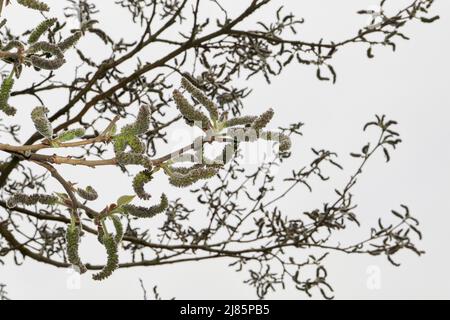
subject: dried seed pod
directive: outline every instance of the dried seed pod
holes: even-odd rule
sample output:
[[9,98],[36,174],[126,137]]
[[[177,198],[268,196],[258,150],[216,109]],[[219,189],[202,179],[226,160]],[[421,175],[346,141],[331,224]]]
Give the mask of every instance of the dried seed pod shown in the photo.
[[102,239],[104,247],[106,248],[107,256],[107,262],[103,269],[98,273],[93,275],[92,278],[97,281],[103,280],[111,276],[114,271],[118,268],[119,261],[118,252],[118,247],[116,242],[113,236],[109,233],[105,233]]
[[68,130],[60,134],[56,139],[57,141],[61,142],[65,142],[79,138],[83,137],[85,134],[85,129],[83,128],[76,128],[78,129],[74,129]]
[[84,199],[89,201],[93,201],[97,199],[98,198],[98,194],[94,188],[90,186],[89,186],[85,188],[87,189],[77,188],[77,190],[76,191],[79,196]]
[[253,116],[244,116],[242,117],[238,117],[230,119],[224,122],[224,126],[225,128],[238,126],[243,125],[243,126],[250,125],[259,117]]
[[51,139],[53,135],[53,129],[51,124],[47,117],[47,113],[50,111],[45,107],[41,106],[33,109],[31,113],[31,117],[37,131],[44,137]]
[[145,189],[145,185],[151,181],[153,177],[152,178],[152,173],[150,170],[146,170],[137,174],[133,180],[133,188],[137,196],[142,199],[146,200],[150,199],[151,195],[146,192]]
[[268,123],[272,120],[274,113],[273,109],[269,109],[261,115],[253,122],[252,127],[254,129],[258,131],[266,127]]
[[162,213],[163,212],[167,209],[168,205],[168,200],[165,194],[162,194],[160,204],[154,206],[148,207],[150,208],[136,206],[134,205],[127,205],[123,206],[124,211],[125,213],[138,218],[151,218],[158,214]]
[[82,37],[82,33],[81,31],[77,31],[67,38],[61,42],[57,45],[59,49],[63,52],[64,52],[76,45],[76,44],[80,39]]
[[34,205],[38,203],[48,205],[52,205],[56,204],[59,200],[57,196],[41,194],[36,194],[28,195],[19,193],[14,195],[7,200],[7,205],[9,208],[13,208],[17,206],[19,204],[28,205],[26,206],[33,205]]
[[200,165],[197,165],[190,168],[171,168],[171,172],[169,174],[169,182],[173,185],[177,187],[186,187],[191,185],[200,180],[210,179],[216,175],[219,170],[215,167],[204,167]]
[[209,127],[210,123],[208,117],[200,111],[196,110],[178,90],[174,90],[173,95],[174,100],[180,112],[185,118],[204,129]]
[[192,96],[194,98],[206,108],[209,113],[210,116],[213,121],[217,121],[219,116],[218,113],[218,109],[214,102],[210,99],[199,89],[190,82],[185,78],[182,78],[181,83],[182,85]]
[[17,0],[17,3],[28,8],[40,11],[49,11],[50,9],[48,5],[40,1],[36,0]]
[[79,253],[80,231],[80,227],[74,223],[71,223],[68,227],[66,232],[67,252],[67,257],[69,262],[73,265],[79,268],[79,273],[85,273],[87,270],[80,258]]
[[114,238],[114,239],[117,245],[118,244],[121,242],[124,235],[124,228],[118,216],[112,215],[110,217],[113,222],[116,232]]
[[116,158],[117,162],[122,165],[140,165],[150,170],[152,169],[152,161],[146,156],[142,154],[136,153],[130,153],[122,152],[118,154],[117,153]]
[[29,36],[28,41],[29,44],[33,44],[37,42],[44,33],[48,30],[57,22],[57,18],[53,18],[45,20],[38,25]]
[[0,90],[0,110],[4,112],[7,115],[13,116],[16,112],[15,108],[10,106],[8,103],[10,96],[11,91],[14,84],[14,80],[11,76],[6,78],[5,78],[2,83]]

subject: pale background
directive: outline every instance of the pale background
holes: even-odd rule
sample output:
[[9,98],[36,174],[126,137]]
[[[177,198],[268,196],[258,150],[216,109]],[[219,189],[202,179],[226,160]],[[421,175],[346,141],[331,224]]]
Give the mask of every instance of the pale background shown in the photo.
[[[329,277],[339,299],[450,298],[449,253],[450,234],[448,230],[450,223],[450,152],[449,148],[450,128],[448,124],[450,95],[448,77],[450,69],[450,2],[442,0],[436,2],[432,12],[441,15],[441,20],[431,25],[413,24],[406,29],[412,41],[400,41],[397,52],[393,53],[388,48],[375,50],[376,60],[367,60],[364,48],[357,46],[345,47],[333,61],[338,73],[337,85],[319,82],[315,77],[313,69],[292,64],[269,86],[261,79],[252,80],[253,94],[245,101],[247,113],[254,113],[272,105],[276,111],[273,127],[297,120],[306,123],[303,137],[295,141],[294,147],[297,155],[290,163],[291,167],[310,160],[309,148],[315,145],[339,152],[348,174],[357,164],[347,156],[349,152],[357,151],[366,139],[361,133],[362,125],[376,114],[385,114],[399,121],[399,128],[404,142],[393,156],[392,162],[386,165],[381,156],[370,163],[357,189],[360,219],[364,224],[373,223],[378,216],[388,215],[390,210],[404,203],[409,205],[413,213],[421,221],[424,239],[419,246],[428,252],[421,258],[409,253],[400,256],[401,268],[395,268],[381,257],[351,256],[335,254],[328,258]],[[7,283],[10,297],[16,299],[139,299],[143,296],[137,279],[142,278],[148,290],[157,285],[162,296],[166,298],[189,299],[252,299],[256,297],[253,289],[242,283],[244,276],[228,268],[225,260],[218,261],[117,271],[110,280],[95,284],[88,275],[81,279],[80,288],[76,288],[78,279],[70,271],[58,269],[29,261],[20,267],[12,265],[0,266],[0,282]],[[371,0],[298,0],[278,1],[307,22],[300,28],[301,39],[314,40],[324,38],[338,41],[353,35],[357,28],[365,23],[365,18],[355,14],[356,10],[370,8],[379,1]],[[96,171],[64,168],[62,173],[81,182],[95,181],[94,186],[105,193],[101,203],[112,201],[122,194],[130,192],[130,179],[117,171],[113,174],[104,169]],[[284,202],[283,209],[297,213],[322,203],[332,196],[332,190],[324,189],[318,184],[313,197],[300,189]],[[117,29],[118,34],[129,36],[137,29],[123,25],[112,3],[98,1],[102,8],[107,8],[103,15],[109,22],[108,27]],[[301,299],[306,297],[289,287],[268,297],[277,299]],[[83,254],[97,262],[104,261],[103,251],[82,246]],[[11,24],[21,26],[23,19],[18,11],[12,8],[5,13]],[[19,113],[24,127],[32,128],[28,113]],[[374,289],[368,283],[373,275],[379,276],[380,286]],[[268,7],[260,12],[263,19],[273,17],[273,9]],[[347,176],[336,172],[336,186],[343,185]],[[70,74],[73,70],[69,64],[59,72]],[[38,16],[30,14],[30,23],[39,21]],[[49,1],[57,13],[58,1]],[[393,1],[400,5],[409,1]],[[175,134],[171,137],[175,140],[180,137]],[[112,187],[113,183],[124,188]]]

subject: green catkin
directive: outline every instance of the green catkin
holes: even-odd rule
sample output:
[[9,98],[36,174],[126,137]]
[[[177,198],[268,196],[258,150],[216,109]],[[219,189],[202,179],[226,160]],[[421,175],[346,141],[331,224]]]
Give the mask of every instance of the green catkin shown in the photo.
[[99,243],[103,244],[103,240],[104,234],[105,236],[104,230],[100,225],[98,228],[97,241],[98,239]]
[[202,129],[207,128],[210,124],[209,120],[207,116],[201,112],[195,109],[188,101],[178,90],[174,90],[173,95],[174,100],[181,114],[187,119],[195,124],[200,126]]
[[224,122],[224,127],[226,128],[238,126],[242,125],[243,126],[250,125],[259,117],[253,116],[245,116],[241,117],[238,117],[230,119]]
[[90,201],[94,201],[98,198],[98,194],[96,190],[93,187],[89,186],[85,188],[87,189],[77,188],[77,190],[76,191],[79,196],[84,199]]
[[142,105],[144,106],[141,106],[136,119],[135,123],[133,124],[133,128],[135,132],[136,135],[140,135],[145,133],[149,130],[150,122],[150,114],[151,116],[150,110],[148,106]]
[[128,137],[125,135],[121,134],[113,137],[113,141],[114,151],[116,155],[123,153],[128,145]]
[[93,280],[100,281],[105,279],[111,276],[114,271],[118,268],[119,259],[118,254],[118,247],[116,242],[113,236],[109,233],[105,233],[102,240],[103,244],[106,249],[107,255],[107,262],[103,269],[98,273],[92,276]]
[[128,136],[127,142],[129,146],[133,152],[141,154],[145,153],[146,149],[146,147],[145,143],[141,141],[138,137],[134,136],[130,136],[129,138]]
[[31,113],[31,117],[36,129],[42,136],[46,138],[51,139],[53,135],[53,129],[51,124],[47,117],[47,113],[50,111],[45,107],[41,106],[33,109]]
[[65,142],[83,137],[85,134],[85,129],[83,128],[76,128],[78,129],[74,129],[68,130],[60,134],[56,139],[57,141],[61,142]]
[[160,203],[157,205],[149,207],[150,208],[136,206],[134,205],[127,205],[123,206],[124,211],[125,213],[138,218],[151,218],[163,212],[167,209],[168,205],[168,200],[166,195],[162,193]]
[[169,181],[173,186],[180,187],[187,187],[191,185],[200,180],[210,179],[216,175],[218,171],[218,169],[214,167],[204,167],[196,165],[190,168],[185,168],[181,167],[177,168],[171,168],[170,176]]
[[0,110],[4,112],[7,115],[11,116],[15,115],[16,111],[16,109],[8,104],[9,98],[10,98],[10,94],[14,84],[14,80],[11,76],[6,78],[5,78],[2,83],[0,90]]
[[148,170],[145,170],[137,174],[133,180],[133,188],[137,196],[141,199],[146,200],[150,199],[151,195],[146,192],[145,189],[145,185],[151,181],[153,177],[152,176],[152,172]]
[[267,125],[272,119],[274,115],[274,113],[273,109],[269,109],[257,118],[252,124],[252,128],[258,131],[259,130],[261,130],[267,126]]
[[205,95],[201,90],[196,87],[190,82],[185,78],[182,78],[181,83],[182,85],[192,96],[194,98],[207,109],[211,118],[213,121],[217,121],[219,116],[218,113],[218,109],[214,102]]
[[21,5],[29,8],[32,9],[40,11],[49,11],[50,9],[48,5],[44,3],[37,0],[17,0],[17,2]]
[[67,252],[67,257],[69,262],[73,265],[79,268],[79,273],[83,273],[87,271],[86,267],[83,264],[79,255],[80,228],[79,226],[72,222],[68,227],[66,232]]
[[144,167],[149,170],[153,169],[152,168],[152,161],[146,156],[142,154],[136,153],[130,153],[122,152],[118,154],[117,153],[116,158],[117,162],[122,165],[139,165]]
[[114,238],[115,241],[117,245],[122,241],[124,234],[124,229],[119,217],[112,215],[110,217],[113,223],[114,227],[116,231]]
[[63,52],[64,52],[76,45],[76,44],[80,39],[82,36],[82,32],[80,31],[78,31],[76,32],[64,40],[62,41],[57,45],[59,49]]
[[29,44],[33,44],[37,42],[44,33],[48,30],[56,23],[57,19],[56,18],[53,18],[45,20],[38,25],[29,36],[28,41]]
[[7,204],[8,208],[14,208],[19,204],[25,205],[28,206],[38,204],[38,203],[48,205],[53,205],[57,203],[59,199],[55,196],[51,195],[39,194],[25,195],[27,194],[15,194],[7,200]]

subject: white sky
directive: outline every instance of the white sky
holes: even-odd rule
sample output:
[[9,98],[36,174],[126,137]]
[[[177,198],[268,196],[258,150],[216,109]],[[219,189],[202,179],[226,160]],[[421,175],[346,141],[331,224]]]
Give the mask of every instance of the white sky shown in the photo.
[[[450,279],[447,275],[450,259],[448,248],[450,216],[450,152],[449,147],[450,129],[448,125],[450,94],[448,88],[450,45],[450,2],[437,0],[433,12],[442,16],[441,20],[431,25],[414,24],[406,29],[412,40],[400,42],[396,54],[386,48],[376,50],[376,60],[367,60],[364,47],[352,46],[341,50],[333,61],[338,73],[337,85],[320,82],[315,78],[314,69],[293,64],[268,87],[262,79],[252,80],[253,93],[246,101],[246,113],[251,114],[272,106],[276,112],[273,127],[295,121],[305,122],[304,136],[295,142],[294,147],[297,156],[287,165],[287,172],[300,161],[306,163],[310,159],[309,148],[314,146],[328,148],[340,154],[347,173],[358,164],[347,156],[349,152],[357,151],[366,140],[361,133],[362,125],[376,114],[385,114],[399,122],[399,129],[404,142],[393,156],[392,162],[386,165],[381,156],[371,162],[357,188],[356,200],[359,204],[360,221],[367,224],[397,208],[403,203],[409,205],[414,215],[421,221],[424,239],[419,246],[428,252],[421,258],[408,253],[400,256],[401,268],[394,268],[381,257],[351,256],[332,254],[328,259],[329,278],[339,299],[420,298],[450,298]],[[9,265],[0,268],[0,282],[7,283],[10,297],[21,299],[92,299],[140,299],[141,295],[138,278],[142,278],[149,291],[155,285],[159,285],[161,295],[166,298],[206,299],[255,298],[254,290],[241,282],[246,275],[237,273],[228,267],[225,260],[118,271],[111,279],[102,283],[93,282],[88,275],[81,279],[81,288],[75,290],[69,284],[75,277],[69,271],[29,262],[20,267]],[[311,40],[322,38],[340,40],[352,35],[365,20],[354,13],[360,9],[369,8],[379,1],[369,0],[359,1],[303,0],[286,2],[285,7],[306,20],[298,36]],[[81,179],[79,169],[64,168],[63,173],[87,182],[95,179],[97,189],[108,193],[104,201],[116,199],[118,195],[131,192],[129,178],[104,169],[83,171]],[[318,184],[314,194],[310,195],[300,189],[283,203],[283,209],[288,212],[298,213],[320,204],[331,196],[331,191]],[[277,299],[303,299],[303,295],[291,288],[268,296]],[[118,25],[114,11],[107,11],[109,22],[118,31],[132,36],[135,29]],[[104,259],[102,251],[83,247],[84,254],[100,262]],[[367,285],[373,270],[380,275],[380,287],[375,290]],[[11,23],[19,23],[18,10],[8,9],[5,14]],[[336,174],[336,186],[343,185],[346,175]],[[269,8],[261,12],[262,17],[272,18],[274,12]],[[23,123],[31,125],[27,114],[23,112]],[[111,181],[124,188],[111,187]]]

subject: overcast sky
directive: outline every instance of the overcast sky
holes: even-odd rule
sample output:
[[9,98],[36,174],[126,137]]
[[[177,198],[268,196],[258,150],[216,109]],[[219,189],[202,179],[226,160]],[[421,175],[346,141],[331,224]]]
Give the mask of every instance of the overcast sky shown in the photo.
[[[395,268],[381,257],[352,256],[333,254],[328,259],[329,277],[339,299],[402,298],[450,298],[450,253],[448,249],[450,217],[450,143],[449,109],[450,95],[448,76],[450,69],[450,1],[437,0],[432,13],[441,15],[441,19],[432,25],[414,24],[405,29],[412,40],[400,42],[396,54],[387,48],[375,50],[376,59],[368,60],[363,47],[355,46],[344,48],[332,61],[338,73],[337,85],[317,81],[313,68],[291,64],[269,87],[262,79],[252,80],[253,93],[245,102],[246,113],[258,113],[262,108],[273,107],[276,112],[274,127],[295,121],[305,122],[304,136],[294,142],[295,155],[290,164],[295,166],[303,157],[310,159],[309,148],[313,146],[328,148],[340,154],[348,174],[358,164],[346,155],[359,149],[366,139],[361,133],[362,125],[376,114],[385,114],[399,122],[399,129],[404,142],[393,155],[392,163],[386,164],[381,156],[370,163],[356,190],[359,218],[366,225],[406,203],[422,224],[424,240],[418,245],[428,253],[421,258],[409,253],[400,256],[401,267]],[[81,278],[81,288],[77,288],[77,278],[68,270],[63,270],[27,261],[21,268],[13,265],[0,266],[0,283],[7,283],[10,298],[27,299],[69,299],[80,298],[129,299],[142,298],[138,280],[142,278],[148,289],[158,284],[162,296],[166,298],[206,299],[255,298],[254,290],[241,282],[245,276],[228,268],[225,260],[118,271],[112,278],[101,283],[91,281],[89,276]],[[308,40],[326,39],[339,41],[353,35],[365,22],[364,18],[355,14],[356,10],[370,8],[379,2],[374,0],[349,0],[343,1],[321,0],[282,1],[287,9],[306,19],[298,36]],[[105,169],[88,172],[82,179],[98,181],[98,190],[108,190],[108,200],[114,200],[119,195],[130,191],[128,178],[118,174],[113,176]],[[284,202],[283,210],[295,212],[310,209],[309,205],[318,205],[330,198],[332,190],[322,189],[319,183],[312,196],[300,189]],[[127,29],[117,23],[118,18],[112,9],[105,15],[111,27],[131,36],[136,29],[131,26]],[[277,299],[301,299],[305,296],[291,288],[268,296]],[[17,10],[6,10],[7,19],[13,23],[21,18]],[[64,175],[80,177],[79,168],[63,168]],[[101,252],[84,248],[86,253],[100,262],[104,257],[97,257]],[[346,181],[347,176],[337,173],[335,179],[337,187]],[[267,9],[261,12],[261,16],[271,18],[274,11]],[[379,278],[379,286],[370,286],[373,275]],[[110,178],[122,188],[111,188]],[[22,123],[31,125],[25,112]],[[74,71],[66,68],[64,72]]]

